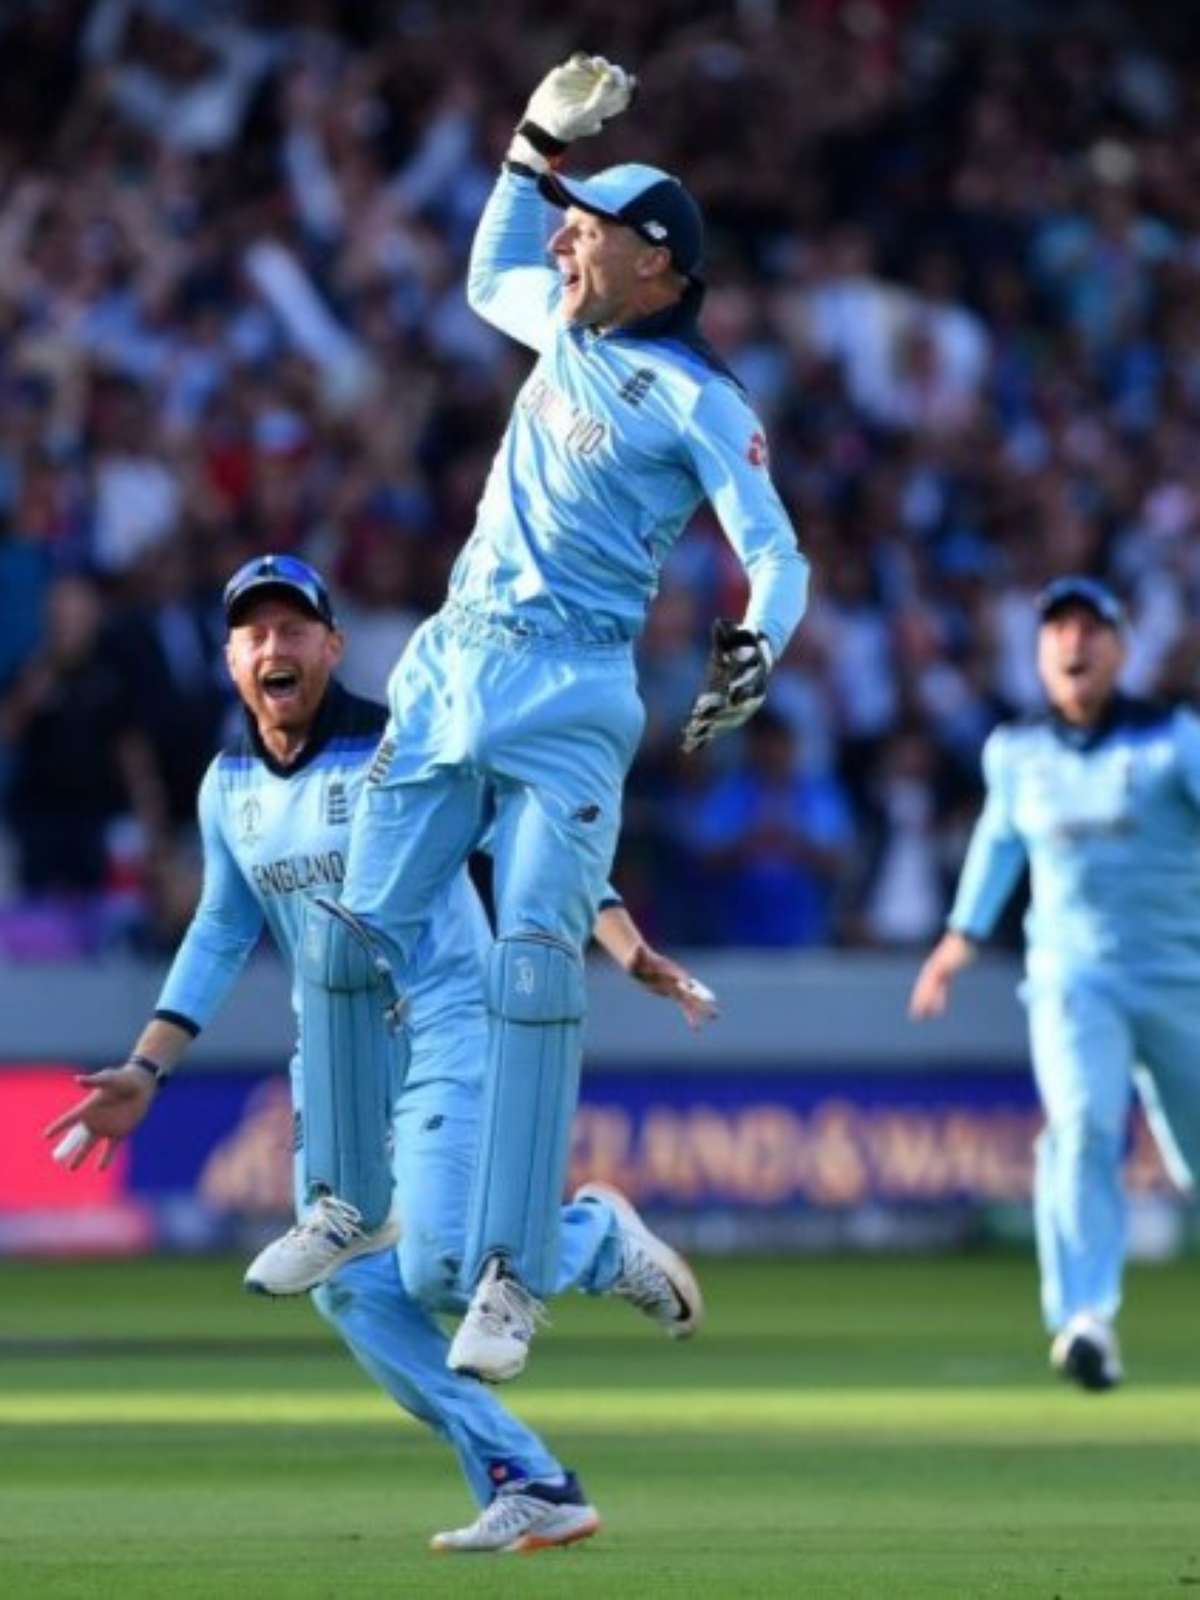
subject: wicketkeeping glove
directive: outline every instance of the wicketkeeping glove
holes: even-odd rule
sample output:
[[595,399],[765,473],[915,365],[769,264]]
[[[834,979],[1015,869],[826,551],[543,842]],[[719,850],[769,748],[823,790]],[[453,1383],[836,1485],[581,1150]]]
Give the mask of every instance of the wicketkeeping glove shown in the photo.
[[767,680],[773,664],[773,655],[765,635],[751,631],[730,620],[720,619],[713,624],[713,643],[705,684],[694,704],[684,729],[682,743],[685,752],[691,753],[707,744],[716,736],[744,724],[759,708],[765,699]]
[[605,58],[576,52],[567,62],[554,68],[537,87],[526,108],[508,152],[509,158],[541,172],[556,163],[573,140],[598,133],[605,122],[626,109],[634,96],[637,79]]

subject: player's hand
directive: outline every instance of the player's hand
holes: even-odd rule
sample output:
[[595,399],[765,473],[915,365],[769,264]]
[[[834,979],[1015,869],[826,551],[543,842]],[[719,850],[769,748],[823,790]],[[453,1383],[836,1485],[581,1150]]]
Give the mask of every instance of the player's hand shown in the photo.
[[677,1002],[690,1028],[695,1030],[719,1015],[716,996],[682,966],[645,944],[640,944],[635,951],[627,969],[632,977],[654,994]]
[[597,134],[604,123],[627,108],[636,90],[636,77],[604,58],[577,52],[565,63],[556,67],[544,78],[532,96],[518,125],[513,158],[544,168],[576,139]]
[[75,1081],[89,1091],[81,1100],[53,1120],[44,1130],[44,1138],[51,1140],[63,1135],[52,1153],[54,1158],[71,1171],[78,1170],[97,1146],[101,1146],[99,1168],[103,1170],[111,1164],[118,1146],[144,1119],[156,1094],[156,1080],[144,1069],[130,1064],[79,1076]]
[[952,983],[957,974],[974,959],[975,949],[973,942],[960,933],[951,930],[946,933],[927,958],[920,969],[909,1000],[909,1015],[914,1020],[924,1020],[944,1013],[948,1005]]
[[685,752],[691,753],[705,746],[716,736],[740,726],[758,710],[765,699],[767,680],[773,664],[773,655],[766,637],[726,619],[720,619],[713,624],[713,642],[705,684],[694,704],[683,732],[682,746]]

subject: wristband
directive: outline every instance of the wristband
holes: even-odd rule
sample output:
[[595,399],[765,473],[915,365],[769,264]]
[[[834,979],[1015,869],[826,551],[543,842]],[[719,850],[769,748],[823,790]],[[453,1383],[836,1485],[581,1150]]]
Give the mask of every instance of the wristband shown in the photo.
[[526,119],[517,124],[516,134],[524,137],[532,147],[550,163],[563,156],[568,147],[566,142],[552,135],[535,123]]
[[127,1060],[126,1065],[134,1066],[150,1074],[153,1078],[157,1087],[161,1087],[167,1080],[169,1076],[168,1070],[145,1055],[134,1053]]

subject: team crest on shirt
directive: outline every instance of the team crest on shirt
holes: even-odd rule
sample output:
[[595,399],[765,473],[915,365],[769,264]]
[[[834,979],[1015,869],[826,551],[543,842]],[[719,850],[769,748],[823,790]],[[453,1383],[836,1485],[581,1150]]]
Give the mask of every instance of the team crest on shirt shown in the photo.
[[751,465],[757,467],[763,467],[767,464],[768,454],[767,442],[764,434],[760,431],[756,431],[751,435],[747,448],[747,458]]
[[263,816],[263,808],[258,798],[252,795],[241,806],[238,815],[238,834],[240,842],[247,846],[253,846],[262,839],[261,827]]
[[641,368],[625,381],[618,392],[620,398],[635,407],[639,406],[656,380],[657,374],[650,368]]
[[329,784],[326,794],[326,821],[329,826],[343,826],[349,822],[349,802],[345,783],[340,780],[334,780]]

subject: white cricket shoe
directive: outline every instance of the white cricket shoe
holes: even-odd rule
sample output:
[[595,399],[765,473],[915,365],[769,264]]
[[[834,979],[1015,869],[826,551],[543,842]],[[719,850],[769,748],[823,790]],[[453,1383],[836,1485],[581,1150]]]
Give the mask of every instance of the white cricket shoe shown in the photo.
[[574,1474],[568,1473],[564,1486],[520,1481],[504,1487],[471,1525],[433,1535],[429,1548],[440,1553],[530,1553],[544,1549],[569,1545],[593,1536],[602,1526],[595,1508],[589,1504]]
[[377,1230],[364,1230],[359,1210],[333,1196],[323,1195],[314,1203],[307,1215],[284,1235],[264,1248],[247,1269],[242,1286],[249,1291],[275,1296],[298,1295],[322,1283],[347,1262],[359,1256],[382,1250],[394,1245],[400,1236],[399,1222],[391,1216]]
[[1092,1312],[1081,1312],[1072,1317],[1053,1339],[1050,1354],[1051,1365],[1060,1375],[1086,1389],[1096,1391],[1111,1389],[1122,1382],[1124,1375],[1117,1336],[1110,1322]]
[[526,1364],[530,1342],[538,1325],[548,1321],[543,1304],[513,1277],[499,1256],[489,1259],[446,1356],[448,1369],[492,1383],[500,1383],[518,1376]]
[[622,1256],[619,1275],[609,1292],[628,1300],[675,1339],[689,1338],[703,1322],[704,1306],[700,1286],[683,1256],[650,1231],[631,1202],[617,1189],[601,1181],[583,1185],[573,1197],[575,1203],[594,1199],[607,1205],[614,1212],[619,1230]]

